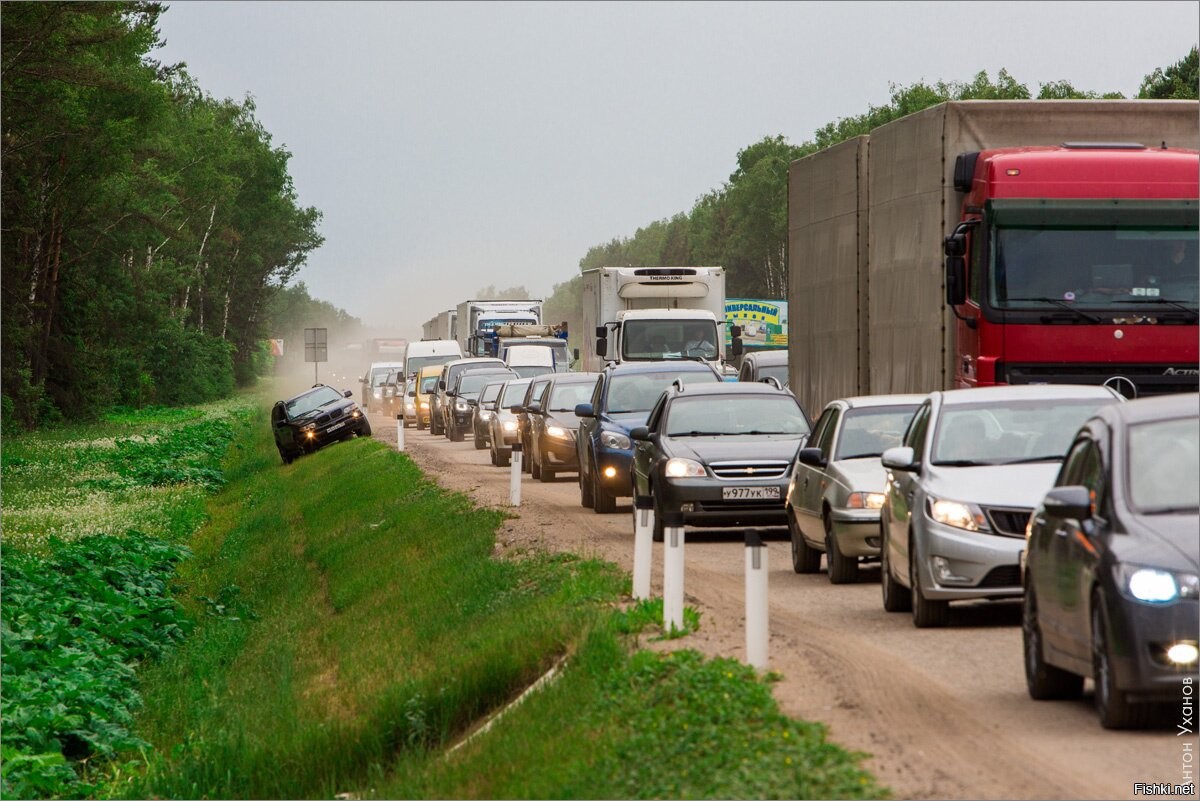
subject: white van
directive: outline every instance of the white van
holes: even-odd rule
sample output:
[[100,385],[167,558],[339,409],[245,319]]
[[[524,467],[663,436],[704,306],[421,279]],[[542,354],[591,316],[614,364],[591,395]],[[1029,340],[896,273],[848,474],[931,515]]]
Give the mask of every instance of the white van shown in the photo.
[[406,380],[413,380],[421,368],[429,366],[441,365],[457,359],[464,358],[458,341],[446,339],[447,340],[425,340],[417,342],[410,342],[407,348],[403,367]]
[[364,376],[360,381],[362,385],[362,406],[369,411],[377,411],[383,406],[383,383],[389,372],[402,366],[402,362],[392,361],[372,363]]
[[542,345],[513,345],[507,348],[504,359],[507,366],[523,378],[530,378],[540,375],[556,372],[556,354],[553,348]]

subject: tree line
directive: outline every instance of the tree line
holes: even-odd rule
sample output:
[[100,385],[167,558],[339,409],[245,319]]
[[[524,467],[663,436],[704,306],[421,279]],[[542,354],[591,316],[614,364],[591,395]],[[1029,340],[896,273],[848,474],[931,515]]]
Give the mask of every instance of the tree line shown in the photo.
[[290,154],[277,145],[255,116],[254,100],[217,100],[202,90],[182,65],[163,65],[149,56],[160,43],[157,22],[167,7],[157,2],[6,3],[0,33],[0,91],[3,95],[2,178],[2,412],[7,429],[89,416],[107,406],[190,403],[220,397],[253,380],[264,364],[262,347],[270,301],[322,242],[319,210],[300,205],[288,169]]
[[[591,247],[578,263],[581,270],[604,266],[720,265],[726,268],[727,294],[732,297],[787,298],[787,175],[790,162],[870,131],[889,122],[943,102],[955,100],[1029,100],[1035,95],[1002,68],[994,80],[983,70],[968,82],[918,82],[909,86],[890,85],[890,101],[882,106],[870,106],[864,113],[830,122],[818,129],[810,140],[796,146],[780,135],[767,137],[737,152],[735,170],[724,184],[700,197],[690,210],[637,228],[633,235]],[[1180,62],[1155,70],[1142,80],[1137,99],[1197,99],[1198,52],[1195,46]],[[580,320],[581,279],[577,276],[555,286],[545,305],[548,317],[568,320],[574,333]],[[1122,93],[1079,90],[1066,80],[1041,83],[1035,99],[1123,99]]]

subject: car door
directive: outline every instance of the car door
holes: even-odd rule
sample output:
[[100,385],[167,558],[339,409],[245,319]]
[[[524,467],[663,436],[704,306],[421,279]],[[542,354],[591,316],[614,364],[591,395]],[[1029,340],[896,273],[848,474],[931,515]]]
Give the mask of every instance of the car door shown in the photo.
[[[906,567],[909,557],[909,529],[919,476],[915,472],[887,469],[885,495],[888,559],[893,568],[893,574],[903,586],[908,586],[908,571]],[[906,433],[903,445],[912,448],[915,462],[924,463],[933,412],[932,401],[925,401],[915,414]]]
[[1091,659],[1090,628],[1090,598],[1100,558],[1099,545],[1109,527],[1111,496],[1107,469],[1100,439],[1090,433],[1086,440],[1086,447],[1076,483],[1086,487],[1092,500],[1092,518],[1086,523],[1074,520],[1065,521],[1066,536],[1056,535],[1056,546],[1062,548],[1062,556],[1056,570],[1069,584],[1062,587],[1061,605],[1063,646],[1066,651],[1078,659],[1087,660]]
[[549,399],[551,382],[547,381],[541,384],[541,390],[531,401],[538,404],[538,411],[529,413],[530,427],[530,439],[533,450],[539,454],[539,462],[541,458],[542,443],[547,423]]
[[273,434],[276,445],[280,448],[288,449],[294,447],[294,431],[288,424],[285,404],[281,400],[272,407],[271,417]]
[[[639,441],[634,440],[633,445],[633,458],[631,468],[633,474],[631,478],[635,496],[650,496],[655,465],[663,457],[655,440]],[[656,403],[647,420],[646,427],[652,435],[658,433],[667,401],[667,396],[665,392]]]
[[590,479],[592,462],[591,455],[595,446],[594,438],[598,436],[600,417],[602,410],[601,402],[603,395],[607,377],[602,375],[597,381],[590,402],[592,406],[594,416],[589,418],[579,418],[579,431],[577,435],[577,453],[579,458],[581,483]]
[[[823,485],[825,478],[823,469],[797,462],[798,470],[798,500],[792,501],[796,512],[796,520],[805,539],[822,547],[824,543],[823,525],[820,517]],[[832,454],[832,444],[835,432],[842,415],[842,408],[836,404],[830,404],[823,413],[809,442],[810,447],[820,448],[823,457],[827,463]]]

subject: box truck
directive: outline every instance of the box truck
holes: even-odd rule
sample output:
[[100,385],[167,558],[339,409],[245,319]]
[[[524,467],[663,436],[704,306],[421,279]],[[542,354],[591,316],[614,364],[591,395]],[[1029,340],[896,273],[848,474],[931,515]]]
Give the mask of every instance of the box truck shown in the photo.
[[[723,267],[676,267],[642,268],[604,267],[583,271],[582,316],[585,344],[581,370],[598,371],[608,362],[641,361],[686,358],[702,358],[715,364],[724,360],[725,273]],[[688,349],[697,336],[712,346],[704,349]]]
[[538,325],[542,323],[541,312],[543,300],[470,300],[460,303],[457,310],[458,330],[455,336],[467,356],[493,355],[495,351],[495,331],[499,326],[508,324],[525,325]]
[[934,106],[792,163],[789,170],[788,221],[791,386],[807,409],[820,409],[830,400],[851,395],[922,392],[946,388],[1028,383],[1107,384],[1128,396],[1198,390],[1197,241],[1200,108],[1195,101],[1079,101],[959,101]]

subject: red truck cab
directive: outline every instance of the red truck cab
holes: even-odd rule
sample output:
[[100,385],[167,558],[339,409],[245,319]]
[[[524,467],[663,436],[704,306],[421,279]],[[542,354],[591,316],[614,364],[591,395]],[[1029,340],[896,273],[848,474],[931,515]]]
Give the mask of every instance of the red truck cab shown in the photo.
[[1128,397],[1200,390],[1200,332],[1197,325],[1200,282],[1197,230],[1200,190],[1200,151],[1119,143],[1068,143],[1061,146],[993,149],[958,156],[954,184],[963,195],[959,225],[945,240],[947,301],[956,316],[954,372],[956,387],[1042,383],[1106,384]]

